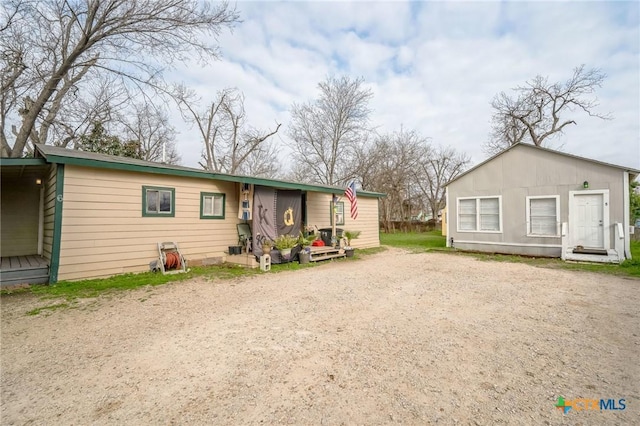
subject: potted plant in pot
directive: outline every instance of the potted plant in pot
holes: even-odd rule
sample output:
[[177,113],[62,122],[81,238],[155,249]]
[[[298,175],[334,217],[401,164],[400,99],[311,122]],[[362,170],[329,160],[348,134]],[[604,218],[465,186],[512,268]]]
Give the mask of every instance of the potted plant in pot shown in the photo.
[[343,234],[344,238],[346,238],[347,242],[347,246],[344,247],[345,251],[346,257],[353,257],[354,253],[354,249],[351,245],[351,241],[358,238],[361,233],[361,231],[353,231],[345,230]]
[[293,236],[289,235],[279,235],[274,241],[274,247],[279,251],[282,258],[287,261],[290,260],[291,250],[294,247],[298,244],[298,237]]
[[314,235],[305,236],[303,232],[300,232],[298,239],[298,243],[302,248],[299,254],[299,263],[304,264],[309,263],[310,259],[310,247],[313,242],[317,237]]
[[272,249],[274,245],[273,241],[267,238],[262,241],[262,250],[263,254],[270,254]]

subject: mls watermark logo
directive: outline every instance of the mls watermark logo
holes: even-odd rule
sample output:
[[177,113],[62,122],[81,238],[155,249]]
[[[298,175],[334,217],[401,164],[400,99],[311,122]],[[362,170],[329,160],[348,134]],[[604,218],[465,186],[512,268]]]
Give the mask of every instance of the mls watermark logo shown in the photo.
[[626,409],[626,399],[593,399],[581,398],[570,400],[566,400],[563,396],[559,396],[555,406],[558,409],[563,411],[563,414],[568,414],[571,410],[578,411],[622,411]]

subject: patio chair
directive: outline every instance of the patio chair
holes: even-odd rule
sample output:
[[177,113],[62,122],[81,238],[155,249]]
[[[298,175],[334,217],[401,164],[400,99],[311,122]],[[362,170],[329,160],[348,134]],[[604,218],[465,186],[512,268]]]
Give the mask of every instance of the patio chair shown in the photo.
[[246,248],[247,253],[251,251],[252,235],[251,229],[248,223],[241,223],[237,224],[238,236],[238,244]]

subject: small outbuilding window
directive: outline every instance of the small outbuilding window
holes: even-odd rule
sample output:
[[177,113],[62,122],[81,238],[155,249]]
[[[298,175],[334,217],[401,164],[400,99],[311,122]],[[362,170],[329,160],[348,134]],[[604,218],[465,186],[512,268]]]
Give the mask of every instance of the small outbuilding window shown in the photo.
[[225,215],[225,194],[215,193],[208,193],[202,192],[201,194],[200,213],[201,211],[200,218],[203,219],[224,219]]
[[175,189],[173,188],[142,186],[142,192],[143,202],[142,215],[146,217],[175,217]]
[[559,196],[532,196],[526,198],[526,210],[527,232],[527,236],[534,236],[559,237]]
[[501,196],[495,196],[493,197],[477,197],[471,198],[467,197],[458,199],[458,232],[501,232]]
[[334,206],[335,210],[335,215],[331,215],[331,211],[330,214],[330,223],[334,224],[333,223],[335,217],[335,224],[338,225],[343,225],[345,224],[344,219],[344,202],[336,202]]

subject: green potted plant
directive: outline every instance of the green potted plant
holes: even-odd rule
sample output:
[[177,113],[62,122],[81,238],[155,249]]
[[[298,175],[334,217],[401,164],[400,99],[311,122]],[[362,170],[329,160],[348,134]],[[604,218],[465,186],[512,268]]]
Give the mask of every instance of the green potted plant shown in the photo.
[[290,235],[279,235],[274,241],[274,247],[279,251],[282,258],[286,260],[289,260],[292,248],[298,244],[298,237]]
[[302,246],[303,248],[311,246],[311,245],[316,238],[316,236],[314,235],[305,236],[302,230],[299,234],[298,239],[298,244]]
[[267,238],[265,238],[262,242],[262,250],[263,254],[270,254],[271,251],[274,245],[273,241]]
[[351,241],[358,238],[361,233],[361,231],[355,231],[345,230],[343,234],[344,238],[346,238],[347,242],[347,246],[343,249],[345,249],[345,253],[347,257],[353,257],[354,253],[354,249],[351,245]]
[[298,256],[299,258],[299,263],[305,264],[310,262],[310,247],[313,242],[316,238],[316,235],[311,235],[305,236],[303,232],[300,232],[298,239],[298,243],[302,248]]

